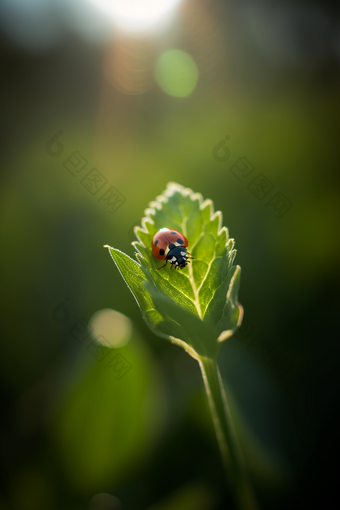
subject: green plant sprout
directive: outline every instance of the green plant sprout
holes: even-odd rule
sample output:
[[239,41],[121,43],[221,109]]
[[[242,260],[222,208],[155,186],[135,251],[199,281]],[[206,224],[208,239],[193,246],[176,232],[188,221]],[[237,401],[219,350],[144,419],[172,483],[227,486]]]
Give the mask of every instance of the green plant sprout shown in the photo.
[[[117,249],[106,245],[118,269],[137,302],[145,321],[154,333],[185,349],[199,363],[221,453],[226,470],[234,491],[239,508],[246,510],[254,510],[258,508],[248,477],[244,460],[233,424],[228,403],[217,363],[217,358],[222,342],[232,336],[242,322],[243,308],[238,302],[238,292],[241,267],[233,265],[236,252],[233,239],[229,239],[227,228],[222,227],[222,212],[214,212],[212,200],[203,200],[201,195],[176,183],[169,183],[166,190],[146,210],[141,227],[135,227],[134,231],[138,240],[132,243],[136,251],[136,261]],[[151,249],[152,238],[163,227],[181,231],[189,241],[189,250],[194,258],[184,270],[170,271],[169,265],[158,272],[160,261],[153,257]]]

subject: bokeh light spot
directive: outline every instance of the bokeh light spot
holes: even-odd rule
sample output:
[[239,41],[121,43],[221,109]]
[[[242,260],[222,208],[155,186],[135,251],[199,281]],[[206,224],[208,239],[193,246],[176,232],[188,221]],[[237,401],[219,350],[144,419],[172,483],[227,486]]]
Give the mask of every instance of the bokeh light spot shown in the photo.
[[155,77],[162,90],[173,97],[185,97],[190,95],[195,88],[198,78],[198,69],[195,62],[190,55],[180,50],[169,50],[162,54],[156,64],[155,73]]
[[118,312],[110,309],[104,309],[95,313],[90,320],[89,326],[93,336],[101,345],[109,347],[120,347],[128,343],[130,339],[132,331],[132,325],[130,319]]

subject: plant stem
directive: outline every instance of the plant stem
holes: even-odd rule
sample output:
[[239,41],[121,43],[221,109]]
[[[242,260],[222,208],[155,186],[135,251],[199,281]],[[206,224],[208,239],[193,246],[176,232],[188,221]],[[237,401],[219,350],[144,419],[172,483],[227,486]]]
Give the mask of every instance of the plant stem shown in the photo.
[[227,474],[233,486],[236,500],[240,509],[245,510],[259,510],[247,473],[245,463],[232,420],[230,410],[217,364],[215,359],[205,358],[200,358],[199,362],[204,382],[210,408],[221,453]]

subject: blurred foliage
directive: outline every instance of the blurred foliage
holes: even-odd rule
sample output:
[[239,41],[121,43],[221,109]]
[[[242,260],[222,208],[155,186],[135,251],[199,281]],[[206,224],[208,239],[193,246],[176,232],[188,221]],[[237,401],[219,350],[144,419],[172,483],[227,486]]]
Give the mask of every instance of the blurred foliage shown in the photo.
[[149,453],[156,437],[164,412],[164,395],[162,394],[160,381],[155,372],[155,367],[140,338],[133,338],[127,346],[117,349],[127,367],[124,371],[115,365],[116,349],[103,348],[102,360],[89,361],[89,350],[83,350],[82,355],[83,360],[78,360],[75,370],[76,375],[63,389],[63,393],[49,417],[52,439],[65,474],[74,487],[81,493],[86,492],[89,496],[109,484],[114,484],[128,473],[132,465]]

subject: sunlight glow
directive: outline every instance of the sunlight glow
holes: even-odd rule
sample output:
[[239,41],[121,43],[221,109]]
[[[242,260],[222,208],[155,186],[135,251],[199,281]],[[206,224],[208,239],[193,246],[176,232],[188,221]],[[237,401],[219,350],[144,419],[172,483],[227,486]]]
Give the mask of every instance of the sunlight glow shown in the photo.
[[141,30],[149,28],[157,23],[177,5],[180,0],[90,0],[95,6],[109,16],[120,26],[127,29],[137,30]]

